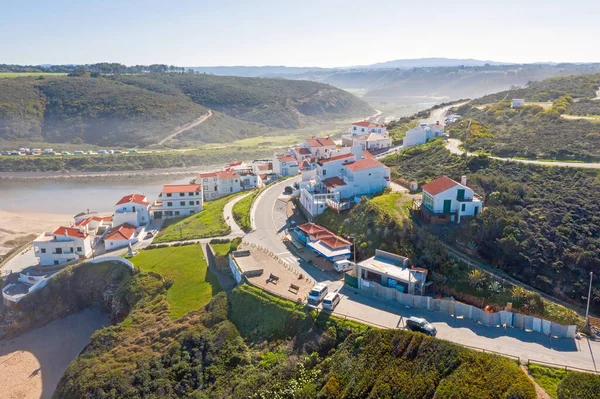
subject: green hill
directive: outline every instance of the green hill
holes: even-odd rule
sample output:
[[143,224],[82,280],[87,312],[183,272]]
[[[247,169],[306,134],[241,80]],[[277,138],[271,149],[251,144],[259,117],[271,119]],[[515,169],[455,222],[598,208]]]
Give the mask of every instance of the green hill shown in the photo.
[[[262,134],[270,128],[293,129],[328,120],[365,117],[373,111],[367,104],[350,94],[328,85],[314,82],[185,74],[155,74],[151,75],[118,75],[106,77],[53,77],[2,79],[0,83],[0,140],[22,143],[84,143],[105,146],[145,146],[156,143],[179,127],[197,119],[206,113],[208,108],[216,111],[214,120],[206,127],[198,126],[190,131],[188,141],[215,142],[240,139]],[[186,138],[186,132],[180,136]]]

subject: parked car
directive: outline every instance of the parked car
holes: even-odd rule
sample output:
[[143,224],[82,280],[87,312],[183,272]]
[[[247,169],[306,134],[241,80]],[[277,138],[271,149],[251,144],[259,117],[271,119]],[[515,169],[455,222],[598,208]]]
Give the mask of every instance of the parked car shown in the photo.
[[293,220],[289,220],[288,225],[289,228],[292,229],[296,227],[297,225],[297,223]]
[[77,155],[82,155],[85,153],[82,151],[74,151],[74,153],[72,154]]
[[67,151],[63,151],[62,153],[61,151],[61,155],[66,156],[71,155],[71,153]]
[[123,152],[120,150],[114,150],[114,154],[120,154]]
[[334,262],[334,270],[341,273],[344,272],[352,270],[354,267],[354,263],[348,260],[339,260]]
[[317,283],[311,290],[308,295],[308,303],[314,305],[318,305],[328,293],[328,288],[326,284],[322,283]]
[[284,189],[284,193],[287,194],[292,194],[293,192],[293,187],[291,186],[286,186]]
[[99,149],[98,154],[103,155],[107,154],[108,152],[105,150],[100,150]]
[[437,331],[435,327],[424,319],[412,316],[407,319],[405,324],[406,328],[412,331],[421,333],[435,337],[437,333]]
[[137,153],[137,150],[133,149],[129,150],[129,152],[130,154]]
[[334,309],[340,301],[341,299],[340,295],[337,293],[329,293],[324,298],[322,303],[323,309],[333,311]]

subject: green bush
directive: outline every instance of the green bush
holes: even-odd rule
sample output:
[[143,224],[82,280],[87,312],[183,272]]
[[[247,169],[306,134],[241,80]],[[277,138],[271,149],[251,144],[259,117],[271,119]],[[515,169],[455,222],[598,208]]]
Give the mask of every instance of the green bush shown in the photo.
[[600,398],[600,375],[589,374],[587,373],[569,372],[558,385],[557,393],[558,399],[595,399]]

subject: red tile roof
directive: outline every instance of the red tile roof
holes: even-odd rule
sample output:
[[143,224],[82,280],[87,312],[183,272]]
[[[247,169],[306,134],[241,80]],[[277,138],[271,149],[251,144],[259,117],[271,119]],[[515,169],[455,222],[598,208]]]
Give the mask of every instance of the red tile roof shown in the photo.
[[362,153],[362,158],[365,159],[375,159],[375,158],[370,152],[364,151]]
[[340,248],[345,247],[351,245],[350,242],[336,235],[329,230],[321,226],[311,222],[297,226],[297,228],[304,232],[312,238],[316,239],[321,241],[331,248]]
[[292,157],[294,156],[282,155],[277,155],[277,159],[281,162],[296,162],[296,158]]
[[132,194],[122,197],[120,201],[115,204],[119,205],[132,202],[135,203],[145,205],[149,205],[149,203],[148,203],[145,195],[137,194]]
[[257,165],[257,169],[261,171],[267,171],[272,169],[272,163],[269,163],[265,164],[261,164]]
[[322,159],[317,162],[322,165],[322,164],[333,161],[349,158],[355,157],[354,154],[350,153],[345,154],[339,155],[333,157],[327,158]]
[[376,160],[371,158],[365,158],[367,159],[362,159],[350,164],[345,165],[348,169],[352,171],[356,171],[368,169],[376,167],[384,166],[383,164]]
[[310,155],[311,153],[309,149],[308,148],[300,147],[301,148],[296,148],[296,152],[297,152],[302,155]]
[[197,184],[188,184],[186,185],[167,185],[163,186],[162,193],[170,193],[191,192],[195,192],[200,191],[201,187],[201,185]]
[[445,191],[459,184],[459,183],[451,179],[446,176],[442,176],[422,186],[422,190],[432,195],[436,195]]
[[80,220],[80,221],[75,223],[75,226],[86,226],[95,218],[91,217],[88,217],[88,218]]
[[328,189],[334,188],[345,185],[345,183],[341,178],[337,176],[334,176],[329,178],[322,180],[322,182]]
[[84,238],[88,237],[88,234],[82,232],[78,229],[74,228],[61,226],[56,229],[52,234],[56,235],[73,237]]
[[200,178],[217,177],[217,174],[214,172],[209,172],[207,173],[200,173],[199,176]]
[[230,179],[235,178],[239,179],[241,177],[234,171],[216,171],[215,174],[221,179]]
[[384,125],[380,125],[372,122],[365,121],[362,121],[354,123],[351,125],[365,127],[367,128],[378,127],[384,127]]
[[314,138],[306,139],[307,144],[312,147],[334,146],[336,146],[335,142],[329,137],[322,138],[312,137]]
[[112,230],[105,238],[105,240],[130,240],[133,236],[137,228],[127,223],[124,223],[112,229]]

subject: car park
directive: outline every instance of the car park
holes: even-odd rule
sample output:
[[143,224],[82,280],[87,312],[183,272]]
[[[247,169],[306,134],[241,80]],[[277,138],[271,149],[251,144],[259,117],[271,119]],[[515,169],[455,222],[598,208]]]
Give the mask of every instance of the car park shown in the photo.
[[308,295],[308,303],[312,305],[318,305],[328,293],[328,288],[326,284],[322,283],[317,283],[311,290]]
[[435,337],[437,333],[437,329],[430,323],[426,320],[422,318],[412,316],[407,319],[405,323],[405,327],[409,330],[416,332],[418,332]]
[[340,295],[337,293],[329,293],[324,298],[322,303],[323,309],[333,311],[334,309],[340,301],[341,299]]

